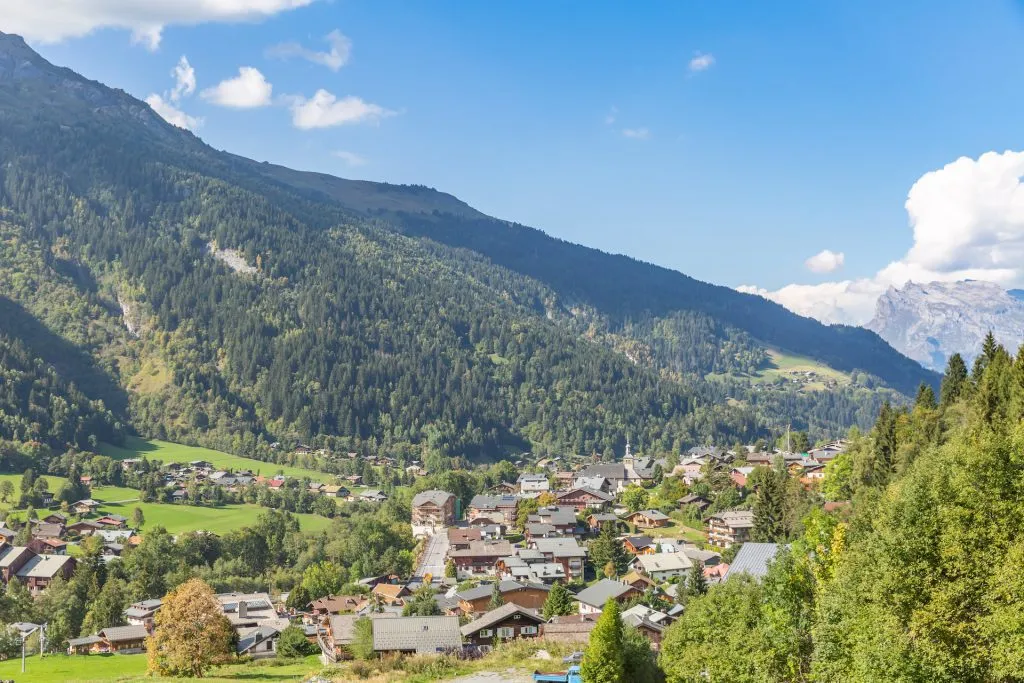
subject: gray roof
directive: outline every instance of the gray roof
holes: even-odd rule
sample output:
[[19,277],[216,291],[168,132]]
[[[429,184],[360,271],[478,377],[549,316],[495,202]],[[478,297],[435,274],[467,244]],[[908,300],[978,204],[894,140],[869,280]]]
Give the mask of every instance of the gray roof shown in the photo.
[[536,474],[524,473],[518,476],[517,482],[521,483],[525,481],[548,481],[548,476],[541,474]]
[[631,514],[630,516],[635,515],[642,515],[656,521],[665,521],[669,519],[669,517],[659,511],[655,510],[647,509],[649,510],[641,510]]
[[149,635],[145,627],[140,625],[123,626],[109,627],[99,631],[98,635],[110,641],[123,641],[143,639]]
[[580,472],[579,477],[600,477],[606,479],[620,480],[626,478],[626,467],[621,463],[600,463],[590,465]]
[[[472,601],[492,595],[493,589],[493,584],[484,584],[456,594],[456,597],[461,600]],[[499,583],[499,590],[502,594],[526,588],[533,588],[546,591],[549,590],[549,586],[536,584],[527,584],[515,581],[508,580],[504,580]]]
[[711,516],[709,519],[718,519],[731,528],[752,528],[754,523],[754,515],[752,510],[729,510]]
[[70,556],[62,555],[38,555],[33,557],[20,569],[16,573],[17,576],[23,578],[53,578],[68,563],[73,561]]
[[554,525],[537,522],[532,522],[525,525],[525,530],[528,536],[550,536],[561,533]]
[[578,601],[590,606],[599,608],[603,606],[608,599],[617,598],[629,591],[632,587],[618,581],[605,578],[586,588],[575,596]]
[[275,628],[271,626],[261,626],[239,636],[236,652],[240,654],[245,653],[253,647],[269,639],[272,639],[278,636],[280,632]]
[[522,607],[514,603],[506,603],[505,605],[490,611],[484,614],[479,618],[461,627],[461,632],[463,636],[469,636],[484,628],[488,628],[516,614],[519,614],[536,623],[543,623],[544,619],[540,616],[536,610]]
[[546,554],[550,553],[554,557],[586,557],[586,549],[580,546],[574,538],[568,537],[566,538],[539,538],[532,541],[533,545],[541,552]]
[[89,645],[95,644],[101,642],[101,638],[95,635],[91,635],[83,637],[67,639],[70,647]]
[[749,542],[743,544],[730,566],[725,576],[726,580],[735,574],[746,573],[756,578],[762,578],[767,574],[769,562],[773,560],[778,552],[780,545],[773,543],[755,543]]
[[33,552],[30,549],[24,546],[5,546],[0,552],[0,568],[5,568],[9,567],[19,558],[24,554]]
[[375,651],[413,651],[423,654],[434,653],[451,649],[461,648],[462,640],[458,618],[453,616],[432,616],[430,617],[400,617],[388,619],[374,619],[373,624],[373,642]]
[[355,623],[360,617],[354,614],[339,614],[329,616],[330,627],[335,645],[348,645],[352,643],[354,639],[355,629]]
[[453,494],[444,491],[436,490],[427,490],[416,494],[412,500],[412,506],[417,507],[427,503],[431,503],[439,507],[443,507],[449,498],[453,498]]
[[540,521],[551,524],[558,525],[575,525],[577,521],[575,508],[569,506],[552,506],[538,509],[536,515],[530,515],[530,518],[536,517]]
[[510,495],[496,495],[494,496],[479,494],[473,497],[470,502],[470,507],[480,510],[495,510],[501,507],[515,507],[518,503],[518,497]]

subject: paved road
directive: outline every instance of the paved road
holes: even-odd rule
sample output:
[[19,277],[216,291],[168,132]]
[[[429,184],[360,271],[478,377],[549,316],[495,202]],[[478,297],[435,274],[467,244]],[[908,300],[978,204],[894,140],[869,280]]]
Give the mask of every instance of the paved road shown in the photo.
[[444,577],[445,567],[445,560],[449,545],[447,534],[443,529],[429,538],[427,547],[422,556],[415,577],[421,578],[430,573],[438,580]]

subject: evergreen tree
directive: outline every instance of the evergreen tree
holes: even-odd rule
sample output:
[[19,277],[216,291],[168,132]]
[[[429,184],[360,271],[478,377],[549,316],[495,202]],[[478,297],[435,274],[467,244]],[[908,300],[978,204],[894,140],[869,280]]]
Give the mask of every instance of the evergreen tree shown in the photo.
[[496,609],[501,607],[506,603],[500,589],[500,579],[496,579],[493,585],[490,599],[487,606],[489,611],[490,610]]
[[698,560],[695,560],[688,574],[685,587],[687,595],[694,596],[701,596],[707,593],[708,589],[707,579],[704,575],[704,564]]
[[619,604],[613,599],[609,599],[605,604],[594,628],[591,632],[588,644],[585,650],[581,664],[581,678],[588,683],[624,683],[627,675],[623,644],[623,627]]
[[920,383],[915,400],[915,407],[919,407],[927,409],[933,409],[938,407],[934,391],[931,386],[925,383]]
[[784,520],[785,516],[786,493],[785,488],[787,476],[784,466],[781,462],[770,468],[759,472],[756,482],[756,493],[753,507],[754,519],[754,524],[751,538],[757,542],[776,542],[785,538]]
[[572,600],[572,595],[561,582],[556,581],[551,587],[542,609],[542,615],[545,620],[549,620],[553,617],[574,614],[577,610],[577,604]]
[[613,523],[605,523],[602,527],[598,537],[590,543],[588,555],[595,569],[603,570],[609,563],[617,575],[627,572],[631,561],[631,556],[617,537]]
[[958,400],[963,394],[967,386],[968,378],[968,370],[960,353],[954,353],[949,359],[942,382],[940,392],[941,406],[947,406]]

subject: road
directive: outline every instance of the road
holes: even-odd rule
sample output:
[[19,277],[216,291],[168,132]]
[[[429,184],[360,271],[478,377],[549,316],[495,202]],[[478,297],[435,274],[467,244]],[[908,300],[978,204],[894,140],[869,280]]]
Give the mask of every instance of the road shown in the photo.
[[422,556],[415,575],[416,578],[423,578],[427,573],[431,574],[437,579],[443,578],[445,571],[445,560],[449,546],[448,537],[445,530],[441,530],[429,538],[427,547]]

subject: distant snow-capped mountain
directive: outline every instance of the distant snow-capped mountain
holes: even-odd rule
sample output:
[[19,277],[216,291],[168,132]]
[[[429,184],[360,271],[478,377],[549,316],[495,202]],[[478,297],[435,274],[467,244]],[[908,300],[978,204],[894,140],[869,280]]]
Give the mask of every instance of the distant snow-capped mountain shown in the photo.
[[1007,291],[998,285],[988,282],[967,280],[957,282],[909,283],[898,289],[891,286],[878,300],[874,317],[865,327],[876,332],[898,351],[932,369],[943,370],[950,355],[958,351],[969,364],[979,352],[984,336],[991,330],[999,342],[1014,353],[1024,339],[1024,290]]

